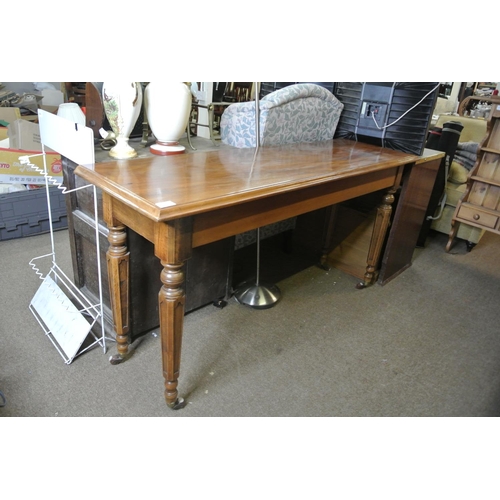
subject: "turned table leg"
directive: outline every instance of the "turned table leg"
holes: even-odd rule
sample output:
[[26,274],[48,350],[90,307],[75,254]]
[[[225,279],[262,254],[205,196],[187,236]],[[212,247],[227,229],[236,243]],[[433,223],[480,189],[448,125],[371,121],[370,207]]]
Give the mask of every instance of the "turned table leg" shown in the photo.
[[165,399],[168,406],[174,409],[182,408],[186,404],[183,399],[178,397],[177,389],[180,367],[183,326],[185,306],[184,278],[183,264],[169,264],[162,261],[164,268],[161,273],[161,280],[163,285],[159,293],[159,310],[161,330],[161,336],[163,367],[163,373],[165,381]]
[[110,358],[111,364],[119,364],[127,359],[132,355],[129,351],[129,254],[127,250],[126,241],[127,238],[125,226],[120,225],[110,227],[108,238],[110,245],[107,252],[107,262],[110,293],[110,299],[114,322],[114,327],[116,334],[117,349],[118,353]]
[[357,288],[364,288],[370,285],[374,282],[376,272],[380,258],[381,253],[389,225],[392,211],[392,205],[394,201],[394,194],[397,189],[393,187],[384,195],[382,204],[378,207],[369,248],[366,269],[364,276],[364,280],[356,285]]
[[185,308],[185,271],[184,262],[191,257],[192,229],[192,218],[187,218],[164,223],[160,223],[156,226],[155,235],[156,239],[155,252],[163,267],[160,276],[162,284],[159,294],[159,314],[162,356],[163,374],[165,382],[165,399],[168,406],[173,409],[179,409],[185,406],[186,402],[178,396],[178,382],[180,369],[182,340]]

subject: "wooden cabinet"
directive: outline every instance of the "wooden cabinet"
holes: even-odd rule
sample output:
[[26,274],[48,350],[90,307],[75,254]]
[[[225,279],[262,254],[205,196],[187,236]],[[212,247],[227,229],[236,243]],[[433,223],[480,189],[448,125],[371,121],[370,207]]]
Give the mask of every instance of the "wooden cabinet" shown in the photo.
[[495,104],[489,121],[486,135],[480,147],[477,161],[469,176],[465,193],[456,208],[452,221],[452,228],[446,250],[450,250],[461,222],[496,233],[500,235],[500,104]]

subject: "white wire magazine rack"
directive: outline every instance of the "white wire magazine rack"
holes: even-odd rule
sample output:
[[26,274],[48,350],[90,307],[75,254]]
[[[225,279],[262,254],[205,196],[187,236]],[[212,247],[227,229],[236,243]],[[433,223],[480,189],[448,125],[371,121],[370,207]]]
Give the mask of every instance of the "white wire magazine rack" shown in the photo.
[[[106,337],[103,309],[103,301],[100,256],[98,211],[96,187],[92,185],[86,185],[69,190],[48,172],[45,147],[48,147],[78,164],[93,168],[95,163],[93,134],[92,130],[42,110],[38,111],[42,149],[42,154],[19,156],[19,162],[44,175],[50,229],[51,253],[32,258],[29,264],[43,282],[28,306],[44,331],[66,363],[70,364],[75,357],[98,345],[106,352],[106,340],[115,341],[114,337]],[[99,302],[92,303],[71,280],[57,264],[52,219],[50,193],[49,189],[51,185],[56,186],[65,195],[81,189],[93,189],[94,205],[94,217],[96,237],[96,254],[99,292]],[[29,160],[34,156],[43,156],[43,170]],[[43,264],[50,269],[45,273],[39,269]],[[86,339],[90,341],[82,348]]]

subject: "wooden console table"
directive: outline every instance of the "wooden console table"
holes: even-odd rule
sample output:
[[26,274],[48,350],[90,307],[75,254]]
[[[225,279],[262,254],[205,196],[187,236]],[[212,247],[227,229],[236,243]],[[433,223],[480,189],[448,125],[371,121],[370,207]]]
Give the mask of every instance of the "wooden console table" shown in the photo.
[[[384,190],[384,196],[378,209],[368,254],[364,285],[371,285],[378,263],[390,219],[394,194],[404,179],[421,158],[417,156],[343,139],[330,141],[262,147],[255,156],[254,149],[225,149],[164,157],[114,161],[95,165],[94,169],[78,166],[75,173],[100,188],[103,193],[103,217],[109,228],[109,246],[107,257],[111,299],[118,351],[114,363],[129,358],[128,320],[129,316],[129,257],[126,238],[127,226],[154,244],[154,253],[160,260],[163,268],[160,274],[159,315],[166,403],[174,410],[185,405],[177,390],[180,366],[185,297],[184,286],[184,264],[190,257],[193,248],[271,223],[333,205],[368,193]],[[397,243],[409,238],[410,246],[415,243],[420,229],[418,218],[423,218],[431,189],[415,189],[421,181],[416,173],[403,185],[397,206],[403,209],[393,222],[384,255],[397,254]],[[392,265],[391,273],[396,274],[409,264],[407,256],[402,264],[396,259],[383,265]],[[422,165],[437,165],[443,153],[434,153]],[[433,168],[432,175],[422,176],[433,181],[438,168]]]

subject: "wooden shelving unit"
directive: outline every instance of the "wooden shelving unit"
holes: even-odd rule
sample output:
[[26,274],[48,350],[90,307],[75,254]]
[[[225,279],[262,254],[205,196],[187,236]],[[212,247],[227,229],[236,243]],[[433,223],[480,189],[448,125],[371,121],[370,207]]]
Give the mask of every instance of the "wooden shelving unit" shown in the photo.
[[75,103],[79,104],[81,106],[86,106],[85,97],[85,90],[86,82],[64,82],[64,87],[66,102]]
[[480,147],[477,161],[469,177],[466,190],[461,200],[457,205],[452,221],[452,229],[450,233],[446,251],[450,250],[461,222],[481,228],[500,235],[500,104],[495,104],[489,121],[486,135]]
[[496,108],[500,103],[500,96],[469,96],[462,101],[459,106],[458,111],[459,116],[466,116],[472,112],[480,103],[491,104],[491,110],[486,117],[490,121]]

